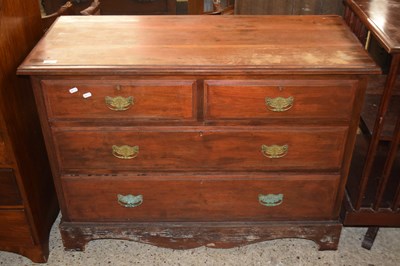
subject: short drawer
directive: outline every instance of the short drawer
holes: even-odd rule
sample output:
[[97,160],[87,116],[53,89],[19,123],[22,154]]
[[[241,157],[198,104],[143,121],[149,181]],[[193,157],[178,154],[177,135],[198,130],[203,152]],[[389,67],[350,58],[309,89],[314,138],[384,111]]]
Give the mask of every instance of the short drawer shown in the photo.
[[29,225],[26,218],[24,210],[0,210],[0,245],[19,246],[23,243],[26,245],[30,245],[34,243],[31,234],[30,230]]
[[22,204],[22,202],[17,184],[12,169],[0,169],[0,205],[18,205]]
[[195,88],[195,81],[144,80],[140,81],[68,80],[42,80],[42,87],[49,119],[110,119],[117,121],[116,119],[147,120],[193,120],[195,116],[194,100]]
[[65,177],[61,180],[68,210],[68,219],[72,221],[226,221],[307,220],[333,218],[334,204],[338,186],[338,176],[332,175],[311,175],[273,176],[255,177],[250,174],[246,176],[236,175],[222,176],[155,176],[135,177],[131,176],[87,177]]
[[112,171],[185,171],[189,170],[198,171],[254,171],[323,169],[328,170],[338,170],[341,165],[347,134],[347,127],[330,127],[278,128],[264,129],[256,128],[252,129],[222,128],[207,128],[203,131],[197,128],[152,128],[148,131],[137,128],[120,128],[116,130],[105,128],[100,131],[84,130],[76,131],[54,131],[57,152],[62,171],[84,173],[91,170]]
[[339,121],[347,121],[351,118],[357,82],[352,80],[301,80],[273,81],[275,80],[263,81],[252,80],[246,81],[230,80],[228,81],[209,80],[205,82],[205,120],[243,120],[282,119],[309,119],[310,121],[332,119]]

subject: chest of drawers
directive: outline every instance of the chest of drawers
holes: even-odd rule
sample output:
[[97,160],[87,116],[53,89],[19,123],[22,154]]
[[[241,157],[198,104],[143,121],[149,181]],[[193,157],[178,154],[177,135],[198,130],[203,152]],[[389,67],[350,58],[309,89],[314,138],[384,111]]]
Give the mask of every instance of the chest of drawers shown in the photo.
[[368,75],[379,71],[338,16],[256,16],[212,16],[114,17],[100,16],[95,17],[62,17],[19,67],[19,73],[31,75],[63,216],[60,228],[66,250],[83,250],[86,243],[92,239],[111,238],[127,239],[172,248],[190,248],[203,245],[224,248],[284,237],[298,237],[314,240],[323,249],[336,249],[341,229],[338,216]]

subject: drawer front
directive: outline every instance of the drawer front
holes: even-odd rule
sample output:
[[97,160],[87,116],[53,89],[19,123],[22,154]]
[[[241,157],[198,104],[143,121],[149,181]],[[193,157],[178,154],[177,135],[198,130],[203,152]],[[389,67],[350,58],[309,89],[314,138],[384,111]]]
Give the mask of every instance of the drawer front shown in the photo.
[[22,204],[22,202],[17,184],[12,169],[0,169],[0,205],[18,205]]
[[[174,81],[162,80],[140,81],[113,81],[91,80],[67,80],[63,81],[53,80],[43,80],[42,85],[49,119],[110,119],[117,121],[116,119],[147,120],[192,120],[196,117],[194,105],[195,81]],[[70,93],[71,88],[77,92]]]
[[0,129],[0,166],[4,165],[8,165],[12,163],[12,161],[6,146],[4,136],[3,138],[4,131],[3,133],[1,127]]
[[228,119],[226,120],[255,119],[298,119],[298,118],[314,120],[317,119],[331,119],[347,121],[351,118],[357,82],[355,81],[327,80],[299,80],[277,81],[237,81],[233,80],[229,81],[210,80],[205,82],[205,119],[209,120]]
[[185,171],[189,170],[198,171],[239,171],[243,170],[254,171],[319,169],[330,170],[338,170],[341,164],[347,132],[347,127],[317,128],[307,127],[294,130],[287,128],[264,130],[258,129],[242,131],[238,129],[232,129],[228,131],[224,128],[214,128],[214,130],[203,131],[196,129],[178,129],[152,128],[153,131],[140,131],[134,128],[116,131],[103,128],[103,131],[60,131],[54,132],[56,146],[61,168],[65,171],[84,173],[90,170],[113,171],[129,170],[138,171]]
[[330,175],[302,175],[256,178],[230,175],[229,177],[213,176],[156,177],[152,176],[142,177],[125,177],[117,176],[89,178],[81,177],[64,177],[62,181],[65,198],[68,209],[68,216],[71,221],[124,221],[128,220],[137,221],[247,221],[328,219],[332,218],[339,176]]
[[7,160],[8,162],[5,143],[3,136],[3,133],[0,128],[0,166],[2,165],[6,165]]
[[33,239],[32,239],[28,223],[26,219],[25,214],[23,210],[0,210],[0,245],[11,245],[9,246],[17,245],[21,245],[22,242],[25,245],[29,245],[33,244]]

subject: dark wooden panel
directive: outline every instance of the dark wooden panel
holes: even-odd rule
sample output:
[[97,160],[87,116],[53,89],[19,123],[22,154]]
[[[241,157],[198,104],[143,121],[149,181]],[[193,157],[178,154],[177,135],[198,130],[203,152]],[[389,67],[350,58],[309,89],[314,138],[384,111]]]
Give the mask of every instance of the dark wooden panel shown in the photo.
[[258,15],[264,14],[267,15],[304,15],[333,14],[342,15],[343,9],[343,5],[341,0],[236,0],[235,5],[235,14]]
[[0,210],[0,245],[10,246],[14,246],[19,244],[21,246],[29,246],[34,244],[29,225],[26,218],[24,210]]
[[18,205],[22,204],[22,203],[18,187],[13,173],[12,169],[0,169],[0,205]]
[[102,6],[101,9],[102,14],[107,15],[134,15],[138,14],[143,15],[149,15],[172,14],[176,14],[176,0],[156,0],[152,1],[140,0],[102,0],[101,3]]
[[[362,118],[364,133],[369,134],[367,135],[372,135],[376,116],[378,112],[378,109],[381,98],[381,95],[374,94],[366,95],[366,99],[364,105],[362,114]],[[381,140],[389,141],[393,139],[394,132],[396,119],[400,111],[400,95],[395,95],[391,97],[389,107],[384,121],[383,130],[381,136]]]
[[246,15],[258,15],[262,14],[269,15],[279,15],[292,14],[292,0],[250,0],[252,1],[244,0],[236,0],[235,5],[235,14]]
[[3,166],[7,167],[8,166],[13,162],[11,153],[10,152],[10,148],[9,144],[6,144],[6,140],[7,134],[6,129],[2,116],[1,112],[0,114],[0,167]]
[[[359,187],[360,180],[365,160],[368,150],[368,138],[364,135],[358,135],[355,149],[352,161],[352,165],[347,184],[347,193],[354,206],[356,199],[361,198],[363,199],[362,204],[362,208],[366,210],[365,215],[370,211],[371,215],[373,213],[372,206],[376,201],[379,183],[382,177],[382,173],[390,146],[389,142],[382,142],[376,151],[376,156],[373,165],[373,169],[368,181],[366,190],[364,194],[360,194]],[[389,177],[385,191],[385,194],[379,208],[382,213],[394,211],[390,209],[394,204],[394,200],[396,197],[396,190],[399,185],[400,165],[400,152],[398,152]],[[362,223],[361,221],[357,223]]]
[[3,133],[0,128],[0,165],[6,165],[9,161],[8,156],[9,158],[6,148],[3,136]]
[[[171,14],[176,14],[176,0],[101,0],[101,14],[106,15],[148,15]],[[55,13],[64,3],[65,5],[66,0],[42,0],[43,7],[47,14]],[[83,9],[87,7],[93,0],[84,0],[76,1],[72,0],[73,3],[78,11]]]
[[[207,176],[184,176],[177,180],[173,180],[180,177],[170,177],[166,179],[149,176],[143,178],[121,177],[117,176],[92,178],[72,177],[63,179],[63,187],[69,207],[68,212],[68,218],[72,221],[121,221],[217,221],[255,221],[329,219],[333,217],[333,204],[335,199],[338,182],[338,176],[332,175],[303,175],[286,176],[282,174],[277,177],[268,174],[265,179],[252,179],[245,180],[246,176],[213,177]],[[143,202],[139,207],[129,208],[120,205],[117,199],[117,194],[124,195],[142,195]],[[270,204],[277,206],[265,206],[259,203],[259,194],[282,194],[282,199],[277,199]]]

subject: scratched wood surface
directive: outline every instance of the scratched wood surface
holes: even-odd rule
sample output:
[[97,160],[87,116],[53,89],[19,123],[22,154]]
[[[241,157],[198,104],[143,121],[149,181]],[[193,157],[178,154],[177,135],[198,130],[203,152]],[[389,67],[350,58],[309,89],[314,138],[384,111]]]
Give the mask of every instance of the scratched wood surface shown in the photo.
[[33,51],[20,68],[20,72],[25,74],[51,70],[80,74],[105,69],[139,71],[151,69],[171,73],[172,70],[184,70],[191,66],[191,73],[200,72],[209,69],[253,69],[277,72],[284,68],[303,73],[312,70],[320,73],[326,71],[362,73],[370,72],[375,66],[352,33],[344,25],[342,18],[335,16],[177,16],[96,16],[74,17],[65,16],[55,23],[46,36]]

